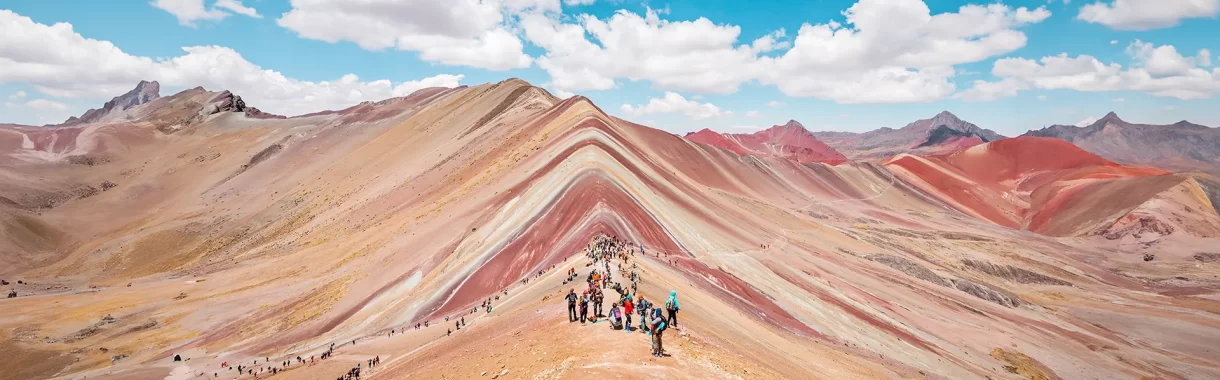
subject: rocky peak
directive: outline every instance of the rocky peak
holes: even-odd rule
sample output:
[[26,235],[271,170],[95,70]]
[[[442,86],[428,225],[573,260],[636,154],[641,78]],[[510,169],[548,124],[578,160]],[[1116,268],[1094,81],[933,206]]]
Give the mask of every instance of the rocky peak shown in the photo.
[[135,88],[106,102],[102,108],[98,109],[91,109],[87,111],[79,117],[71,117],[63,124],[68,125],[82,123],[88,123],[105,120],[107,116],[127,110],[136,106],[146,104],[161,97],[159,92],[160,88],[158,81],[140,81]]

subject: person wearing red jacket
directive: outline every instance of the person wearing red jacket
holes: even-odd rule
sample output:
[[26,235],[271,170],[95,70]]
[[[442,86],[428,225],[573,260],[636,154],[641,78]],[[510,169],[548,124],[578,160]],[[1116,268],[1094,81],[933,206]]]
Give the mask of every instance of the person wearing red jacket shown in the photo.
[[634,310],[634,306],[632,302],[632,298],[631,295],[626,295],[623,304],[623,310],[625,317],[625,325],[624,330],[630,333],[631,329],[631,316]]

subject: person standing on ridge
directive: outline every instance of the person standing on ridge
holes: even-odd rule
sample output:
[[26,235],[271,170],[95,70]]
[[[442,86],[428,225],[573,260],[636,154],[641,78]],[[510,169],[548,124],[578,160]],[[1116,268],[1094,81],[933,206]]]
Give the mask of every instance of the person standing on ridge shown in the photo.
[[668,327],[664,317],[662,314],[660,309],[655,309],[649,324],[650,326],[650,335],[652,336],[653,348],[653,356],[660,357],[664,356],[664,351],[662,343],[662,339],[663,331]]
[[677,314],[680,309],[679,304],[677,297],[676,290],[671,290],[671,293],[665,304],[665,308],[668,313],[668,317],[667,320],[668,324],[676,328],[678,325]]
[[578,318],[576,309],[578,297],[574,292],[574,288],[571,288],[570,291],[566,297],[568,304],[569,318],[569,322],[575,322]]
[[623,311],[625,323],[624,328],[626,332],[630,333],[631,329],[631,322],[632,320],[631,315],[634,310],[631,294],[627,294],[623,299]]
[[588,292],[586,289],[583,293],[579,300],[580,318],[581,323],[585,323],[588,313],[588,305],[589,303]]

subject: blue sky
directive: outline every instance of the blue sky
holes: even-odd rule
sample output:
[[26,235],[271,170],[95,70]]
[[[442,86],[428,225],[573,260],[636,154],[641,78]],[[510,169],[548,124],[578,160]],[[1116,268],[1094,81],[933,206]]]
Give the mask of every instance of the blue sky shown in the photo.
[[1185,119],[1211,126],[1220,125],[1220,70],[1219,21],[1220,0],[1187,1],[1169,0],[1014,0],[998,2],[894,0],[822,1],[454,0],[445,2],[372,0],[184,0],[116,1],[10,0],[0,10],[0,122],[43,124],[60,122],[133,87],[140,78],[161,81],[164,95],[195,86],[234,91],[259,108],[276,113],[297,114],[401,95],[425,86],[473,85],[517,76],[561,95],[584,94],[611,114],[677,133],[709,128],[730,133],[760,129],[795,118],[811,130],[864,131],[902,125],[947,110],[971,122],[1010,136],[1051,124],[1075,124],[1113,111],[1132,122],[1169,123]]

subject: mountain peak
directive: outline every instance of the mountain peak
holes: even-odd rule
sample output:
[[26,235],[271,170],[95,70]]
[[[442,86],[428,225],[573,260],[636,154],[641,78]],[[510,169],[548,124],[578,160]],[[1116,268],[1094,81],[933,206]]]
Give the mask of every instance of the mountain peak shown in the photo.
[[949,111],[948,110],[944,110],[937,114],[934,118],[944,118],[959,119],[958,117]]
[[66,125],[93,122],[105,119],[109,115],[113,113],[124,111],[133,107],[147,103],[160,98],[160,86],[158,81],[147,81],[141,80],[133,89],[106,102],[101,109],[91,109],[87,111],[79,117],[71,117],[63,123]]
[[1090,124],[1088,127],[1093,127],[1100,128],[1110,124],[1121,124],[1125,123],[1115,112],[1111,111],[1101,118]]

